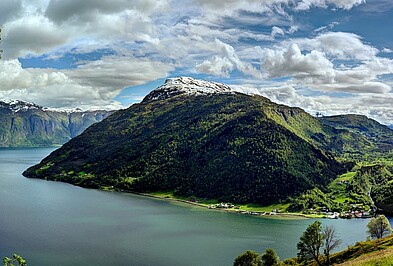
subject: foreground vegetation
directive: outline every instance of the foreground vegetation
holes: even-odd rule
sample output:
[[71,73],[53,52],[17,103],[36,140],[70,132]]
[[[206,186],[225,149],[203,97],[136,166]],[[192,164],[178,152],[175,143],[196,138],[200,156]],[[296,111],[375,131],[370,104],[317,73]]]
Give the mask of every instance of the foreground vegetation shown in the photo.
[[322,227],[321,221],[316,221],[309,225],[301,237],[297,245],[298,253],[296,258],[291,258],[280,262],[278,257],[273,249],[268,249],[262,254],[249,250],[237,257],[234,262],[234,266],[245,266],[306,265],[328,266],[341,264],[346,265],[392,265],[393,261],[393,236],[390,235],[392,231],[389,222],[385,216],[381,215],[371,219],[367,226],[367,231],[370,237],[376,240],[368,240],[364,242],[359,242],[343,251],[333,254],[331,253],[341,244],[341,240],[337,234],[333,226]]
[[14,254],[12,258],[6,257],[3,260],[3,266],[27,266],[27,263],[25,259],[24,259],[20,256],[16,254]]

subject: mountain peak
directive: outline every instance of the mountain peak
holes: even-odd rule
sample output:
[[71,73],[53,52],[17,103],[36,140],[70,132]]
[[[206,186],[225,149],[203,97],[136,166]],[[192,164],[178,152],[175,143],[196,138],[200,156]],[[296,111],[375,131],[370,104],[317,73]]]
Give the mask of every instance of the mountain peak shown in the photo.
[[4,108],[12,110],[13,112],[17,112],[22,110],[25,111],[31,109],[42,109],[42,107],[36,104],[29,102],[18,100],[1,100],[0,103],[0,108]]
[[161,100],[169,98],[174,96],[184,94],[190,95],[194,95],[221,94],[228,94],[234,93],[232,89],[228,86],[224,84],[220,83],[201,80],[196,79],[189,77],[176,77],[172,78],[168,78],[163,85],[154,90],[145,97],[142,102],[149,102],[157,100]]

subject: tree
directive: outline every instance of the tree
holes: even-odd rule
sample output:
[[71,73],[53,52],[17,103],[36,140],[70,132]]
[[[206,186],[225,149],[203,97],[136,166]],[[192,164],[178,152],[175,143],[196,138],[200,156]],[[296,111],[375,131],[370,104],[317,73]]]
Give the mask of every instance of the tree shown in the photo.
[[327,265],[331,265],[330,258],[330,252],[336,248],[340,245],[342,241],[337,236],[335,228],[332,226],[327,226],[323,228],[323,232],[322,233],[324,241],[324,254],[326,258],[325,260],[325,264]]
[[237,257],[234,262],[234,266],[258,266],[258,259],[259,255],[257,252],[248,250],[247,251]]
[[314,259],[317,265],[322,265],[320,261],[320,248],[323,246],[324,242],[322,231],[322,227],[321,222],[317,221],[309,225],[306,230],[300,238],[299,244],[298,242],[297,247],[299,251],[297,255],[300,260],[305,260]]
[[261,265],[264,266],[275,266],[279,264],[279,258],[273,249],[269,248],[265,250],[265,251],[261,256]]
[[26,260],[25,260],[20,256],[16,254],[14,254],[12,259],[7,257],[6,256],[3,260],[3,266],[27,266]]
[[372,218],[367,225],[368,230],[367,231],[371,238],[377,238],[377,239],[381,238],[385,235],[389,235],[392,231],[388,219],[383,215],[379,215],[375,218]]

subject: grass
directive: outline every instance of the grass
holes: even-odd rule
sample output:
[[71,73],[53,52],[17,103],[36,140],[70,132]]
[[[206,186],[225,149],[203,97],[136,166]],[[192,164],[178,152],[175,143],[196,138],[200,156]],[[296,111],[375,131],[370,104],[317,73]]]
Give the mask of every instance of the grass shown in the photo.
[[242,208],[239,209],[246,211],[265,212],[272,212],[273,210],[277,210],[282,212],[286,212],[287,208],[289,207],[290,203],[285,203],[283,204],[274,204],[266,206],[263,206],[255,204],[242,204],[238,205]]
[[339,265],[351,266],[354,265],[359,266],[384,265],[393,265],[393,234],[384,238],[369,241],[359,242],[345,250],[340,252],[333,255],[332,260],[336,262],[342,264],[336,264]]
[[328,188],[332,191],[331,194],[334,195],[334,201],[340,203],[351,202],[352,200],[350,196],[346,190],[346,185],[342,182],[347,182],[351,180],[356,174],[356,172],[348,172],[346,173],[341,175],[334,180],[329,184]]
[[393,247],[387,248],[389,249],[374,252],[370,254],[363,255],[358,258],[351,261],[349,261],[338,265],[349,266],[392,266],[393,264]]
[[[325,215],[308,214],[296,213],[288,213],[287,210],[290,204],[291,203],[283,203],[281,204],[275,204],[263,206],[256,204],[235,204],[236,208],[229,208],[224,210],[238,211],[259,212],[272,212],[273,210],[278,211],[282,214],[287,214],[291,216],[296,216],[310,218],[321,218]],[[219,201],[212,199],[203,199],[195,197],[185,197],[175,196],[172,191],[160,191],[156,192],[152,192],[147,194],[158,198],[178,200],[191,203],[196,203],[200,206],[206,207],[220,203]]]
[[[210,199],[203,199],[195,197],[184,197],[176,196],[170,191],[161,191],[157,192],[152,192],[148,194],[160,198],[175,199],[187,201],[195,201],[202,205],[204,205],[207,207],[212,204],[216,204],[221,203],[216,200]],[[287,208],[288,208],[290,204],[288,203],[284,203],[286,204],[274,204],[266,206],[262,206],[257,204],[236,204],[236,206],[240,206],[240,210],[244,211],[259,212],[272,212],[272,210],[279,210],[283,212],[285,212]]]
[[356,172],[346,172],[348,173],[343,174],[336,179],[335,182],[339,182],[348,181],[352,179],[356,174]]

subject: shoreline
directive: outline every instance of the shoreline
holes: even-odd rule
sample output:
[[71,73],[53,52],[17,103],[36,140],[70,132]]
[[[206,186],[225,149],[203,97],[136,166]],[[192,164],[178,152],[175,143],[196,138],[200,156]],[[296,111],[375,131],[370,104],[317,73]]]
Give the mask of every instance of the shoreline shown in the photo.
[[144,193],[133,192],[125,191],[119,191],[121,192],[133,194],[151,198],[160,200],[164,200],[174,202],[190,205],[209,210],[236,214],[253,216],[258,217],[264,218],[283,219],[298,219],[298,220],[318,218],[325,218],[323,217],[314,217],[299,213],[282,213],[268,214],[267,212],[253,211],[247,211],[239,209],[229,208],[211,208],[206,204],[204,204],[187,200],[180,199],[171,197],[165,197]]

